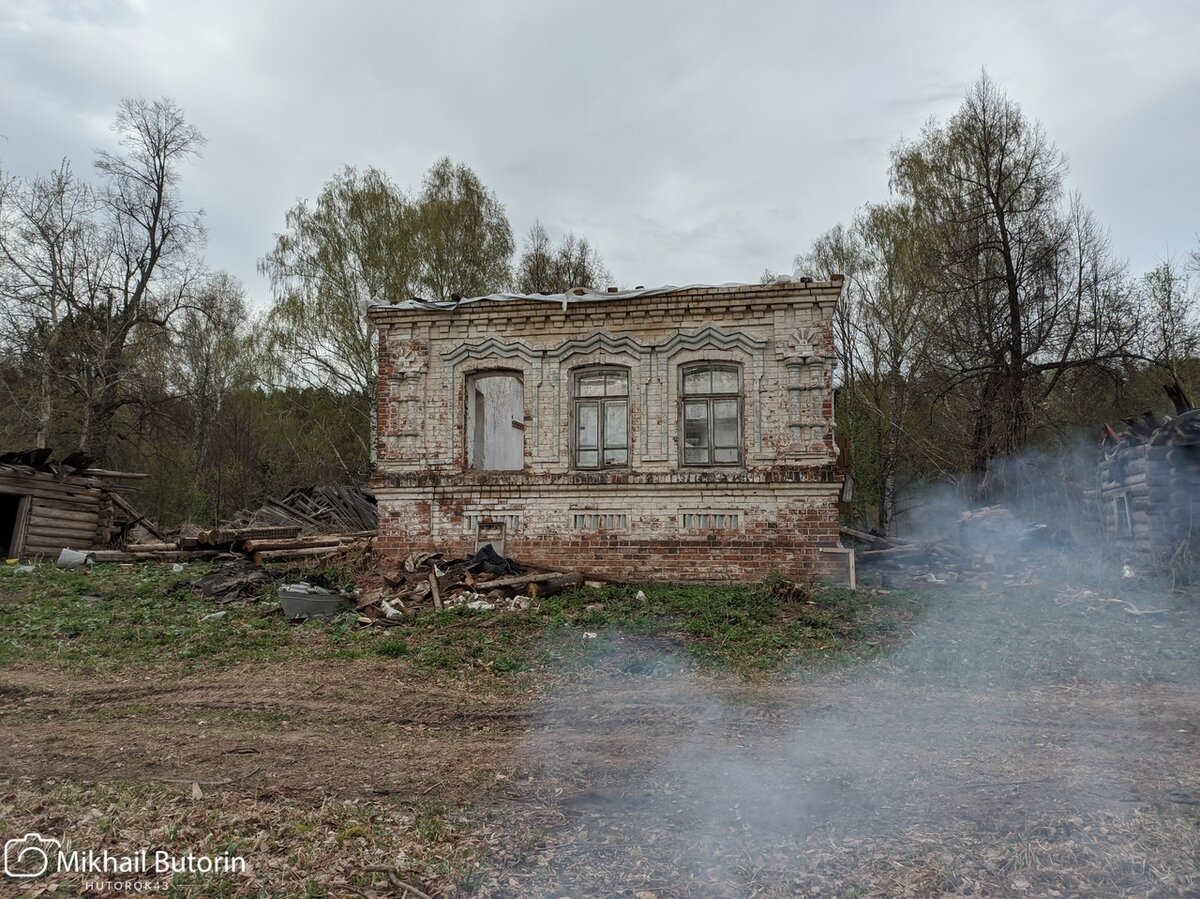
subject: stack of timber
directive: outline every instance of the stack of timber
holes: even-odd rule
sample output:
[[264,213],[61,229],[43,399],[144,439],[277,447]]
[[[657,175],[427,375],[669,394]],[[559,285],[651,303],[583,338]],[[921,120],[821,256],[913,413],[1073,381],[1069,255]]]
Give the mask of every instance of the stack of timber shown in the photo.
[[298,525],[237,528],[224,527],[200,532],[195,537],[180,537],[160,542],[127,544],[122,550],[96,551],[91,554],[96,562],[171,561],[200,561],[204,560],[248,558],[256,563],[301,561],[368,549],[375,531],[362,531],[302,537]]
[[0,454],[0,520],[0,555],[7,557],[54,557],[64,548],[84,550],[118,544],[133,523],[143,520],[123,496],[136,491],[135,482],[147,476],[143,474],[91,468],[93,459],[82,453],[74,453],[57,462],[51,461],[52,449],[43,449]]
[[239,512],[226,524],[188,536],[167,539],[160,535],[152,542],[129,542],[119,551],[102,551],[91,554],[96,561],[176,561],[249,558],[257,563],[303,561],[370,549],[378,527],[378,515],[373,494],[355,486],[320,486],[292,489],[282,499],[268,498],[258,510]]
[[320,486],[293,489],[281,499],[268,498],[259,510],[238,512],[230,522],[230,528],[278,525],[298,527],[301,534],[312,535],[376,531],[378,527],[378,512],[374,495],[358,486]]
[[1176,388],[1168,388],[1167,392],[1176,404],[1177,416],[1160,419],[1147,411],[1140,419],[1126,419],[1127,430],[1120,433],[1107,424],[1104,430],[1105,459],[1098,468],[1100,511],[1105,530],[1114,538],[1125,543],[1129,551],[1142,557],[1173,557],[1183,553],[1200,554],[1200,409],[1191,408],[1188,399]]

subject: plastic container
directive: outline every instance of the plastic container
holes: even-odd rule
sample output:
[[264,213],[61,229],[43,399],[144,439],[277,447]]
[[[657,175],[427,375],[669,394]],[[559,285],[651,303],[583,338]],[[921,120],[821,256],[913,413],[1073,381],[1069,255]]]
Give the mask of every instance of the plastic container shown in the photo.
[[289,618],[310,618],[331,619],[347,609],[349,597],[328,591],[323,588],[304,583],[283,585],[278,591],[278,596],[285,615]]

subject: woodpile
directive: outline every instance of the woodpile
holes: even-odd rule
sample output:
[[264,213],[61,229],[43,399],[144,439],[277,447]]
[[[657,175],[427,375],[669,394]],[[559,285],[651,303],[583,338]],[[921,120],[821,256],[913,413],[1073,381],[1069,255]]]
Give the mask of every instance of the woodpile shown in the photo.
[[362,592],[357,605],[361,623],[385,626],[396,624],[409,615],[425,610],[464,607],[479,610],[524,611],[532,608],[539,598],[555,595],[582,585],[584,576],[576,572],[528,571],[512,560],[498,556],[488,545],[470,559],[446,561],[440,553],[412,553],[399,569],[384,574],[380,584]]
[[1127,543],[1131,552],[1144,556],[1173,556],[1185,551],[1200,552],[1200,529],[1194,525],[1200,518],[1200,409],[1180,408],[1188,405],[1186,398],[1176,390],[1172,395],[1180,414],[1163,420],[1146,412],[1141,419],[1126,419],[1127,430],[1120,434],[1106,424],[1104,432],[1105,458],[1098,468],[1100,517],[1107,533]]
[[300,561],[321,558],[341,553],[368,549],[375,534],[373,530],[302,537],[299,526],[263,526],[243,528],[224,528],[202,531],[194,537],[181,537],[160,542],[127,544],[123,549],[95,551],[90,554],[95,562],[168,561],[197,561],[221,558],[246,558],[256,563]]

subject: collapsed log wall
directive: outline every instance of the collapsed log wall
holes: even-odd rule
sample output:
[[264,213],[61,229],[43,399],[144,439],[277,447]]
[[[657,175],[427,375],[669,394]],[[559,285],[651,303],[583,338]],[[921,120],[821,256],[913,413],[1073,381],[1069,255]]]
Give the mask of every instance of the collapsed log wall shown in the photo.
[[1106,531],[1116,539],[1127,542],[1131,551],[1143,556],[1170,556],[1183,548],[1200,552],[1200,446],[1174,445],[1167,443],[1120,447],[1099,466],[1101,510]]
[[0,466],[0,494],[18,497],[17,516],[12,540],[7,553],[11,557],[56,556],[64,548],[84,549],[105,545],[112,531],[114,514],[112,500],[99,479],[38,471],[20,466]]

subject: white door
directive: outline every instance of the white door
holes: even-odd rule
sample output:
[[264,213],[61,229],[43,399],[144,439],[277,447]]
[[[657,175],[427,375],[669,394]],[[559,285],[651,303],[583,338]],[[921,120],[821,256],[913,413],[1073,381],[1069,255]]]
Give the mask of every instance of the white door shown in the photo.
[[469,468],[481,470],[521,470],[524,466],[524,415],[523,386],[519,377],[509,373],[488,373],[472,377],[468,383],[466,419],[467,449],[467,463]]

